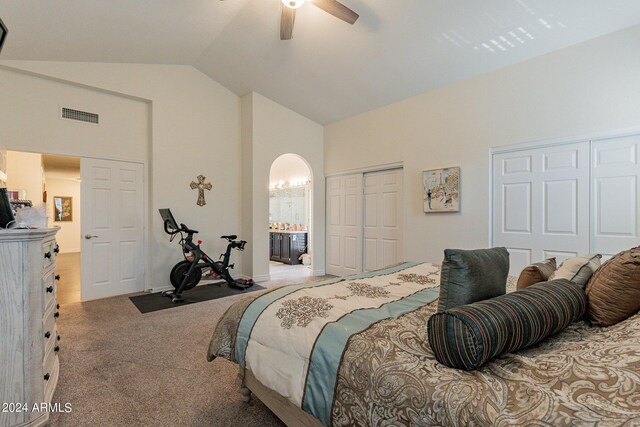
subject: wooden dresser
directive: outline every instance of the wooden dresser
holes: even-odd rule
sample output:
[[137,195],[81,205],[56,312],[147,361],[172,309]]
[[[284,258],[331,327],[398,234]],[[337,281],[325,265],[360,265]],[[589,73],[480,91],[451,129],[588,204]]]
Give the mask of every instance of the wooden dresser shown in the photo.
[[33,406],[51,402],[59,374],[58,354],[60,337],[56,327],[59,306],[56,301],[56,281],[55,266],[58,247],[55,238],[58,228],[50,229],[15,230],[0,230],[0,405],[0,427],[11,426],[39,426],[48,423],[49,415],[46,410],[33,411]]

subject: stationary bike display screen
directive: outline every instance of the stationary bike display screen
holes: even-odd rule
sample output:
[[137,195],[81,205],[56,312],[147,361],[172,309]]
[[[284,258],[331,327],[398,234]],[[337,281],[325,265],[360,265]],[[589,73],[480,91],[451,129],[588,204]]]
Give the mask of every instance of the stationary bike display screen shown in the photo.
[[175,230],[179,230],[179,227],[175,220],[175,219],[171,212],[169,208],[162,208],[164,209],[159,209],[159,212],[163,220],[164,225],[165,229],[167,228]]

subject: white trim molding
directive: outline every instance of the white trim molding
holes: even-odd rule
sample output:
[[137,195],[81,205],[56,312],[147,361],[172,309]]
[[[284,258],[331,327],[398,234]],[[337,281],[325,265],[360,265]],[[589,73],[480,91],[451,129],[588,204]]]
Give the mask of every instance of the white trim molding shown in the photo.
[[312,276],[324,276],[326,275],[326,271],[327,270],[323,269],[312,270]]
[[375,172],[394,169],[400,169],[404,167],[404,162],[400,161],[401,162],[397,162],[379,165],[368,166],[368,167],[352,169],[335,172],[325,173],[325,177],[329,177],[362,173]]

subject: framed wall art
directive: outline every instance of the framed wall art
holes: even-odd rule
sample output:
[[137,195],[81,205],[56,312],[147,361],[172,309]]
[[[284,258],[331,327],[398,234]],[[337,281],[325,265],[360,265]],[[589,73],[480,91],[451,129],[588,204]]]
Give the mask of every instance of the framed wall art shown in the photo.
[[72,197],[64,196],[53,196],[54,214],[54,222],[71,222],[73,219],[73,208]]
[[450,167],[446,168],[436,169],[423,171],[423,205],[425,213],[450,212],[460,212],[460,167]]

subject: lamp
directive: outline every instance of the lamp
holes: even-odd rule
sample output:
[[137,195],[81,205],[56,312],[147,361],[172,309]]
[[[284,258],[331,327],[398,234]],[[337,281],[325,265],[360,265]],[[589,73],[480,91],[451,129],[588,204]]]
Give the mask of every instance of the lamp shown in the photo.
[[281,0],[284,6],[291,9],[297,9],[301,7],[306,1],[307,0]]

